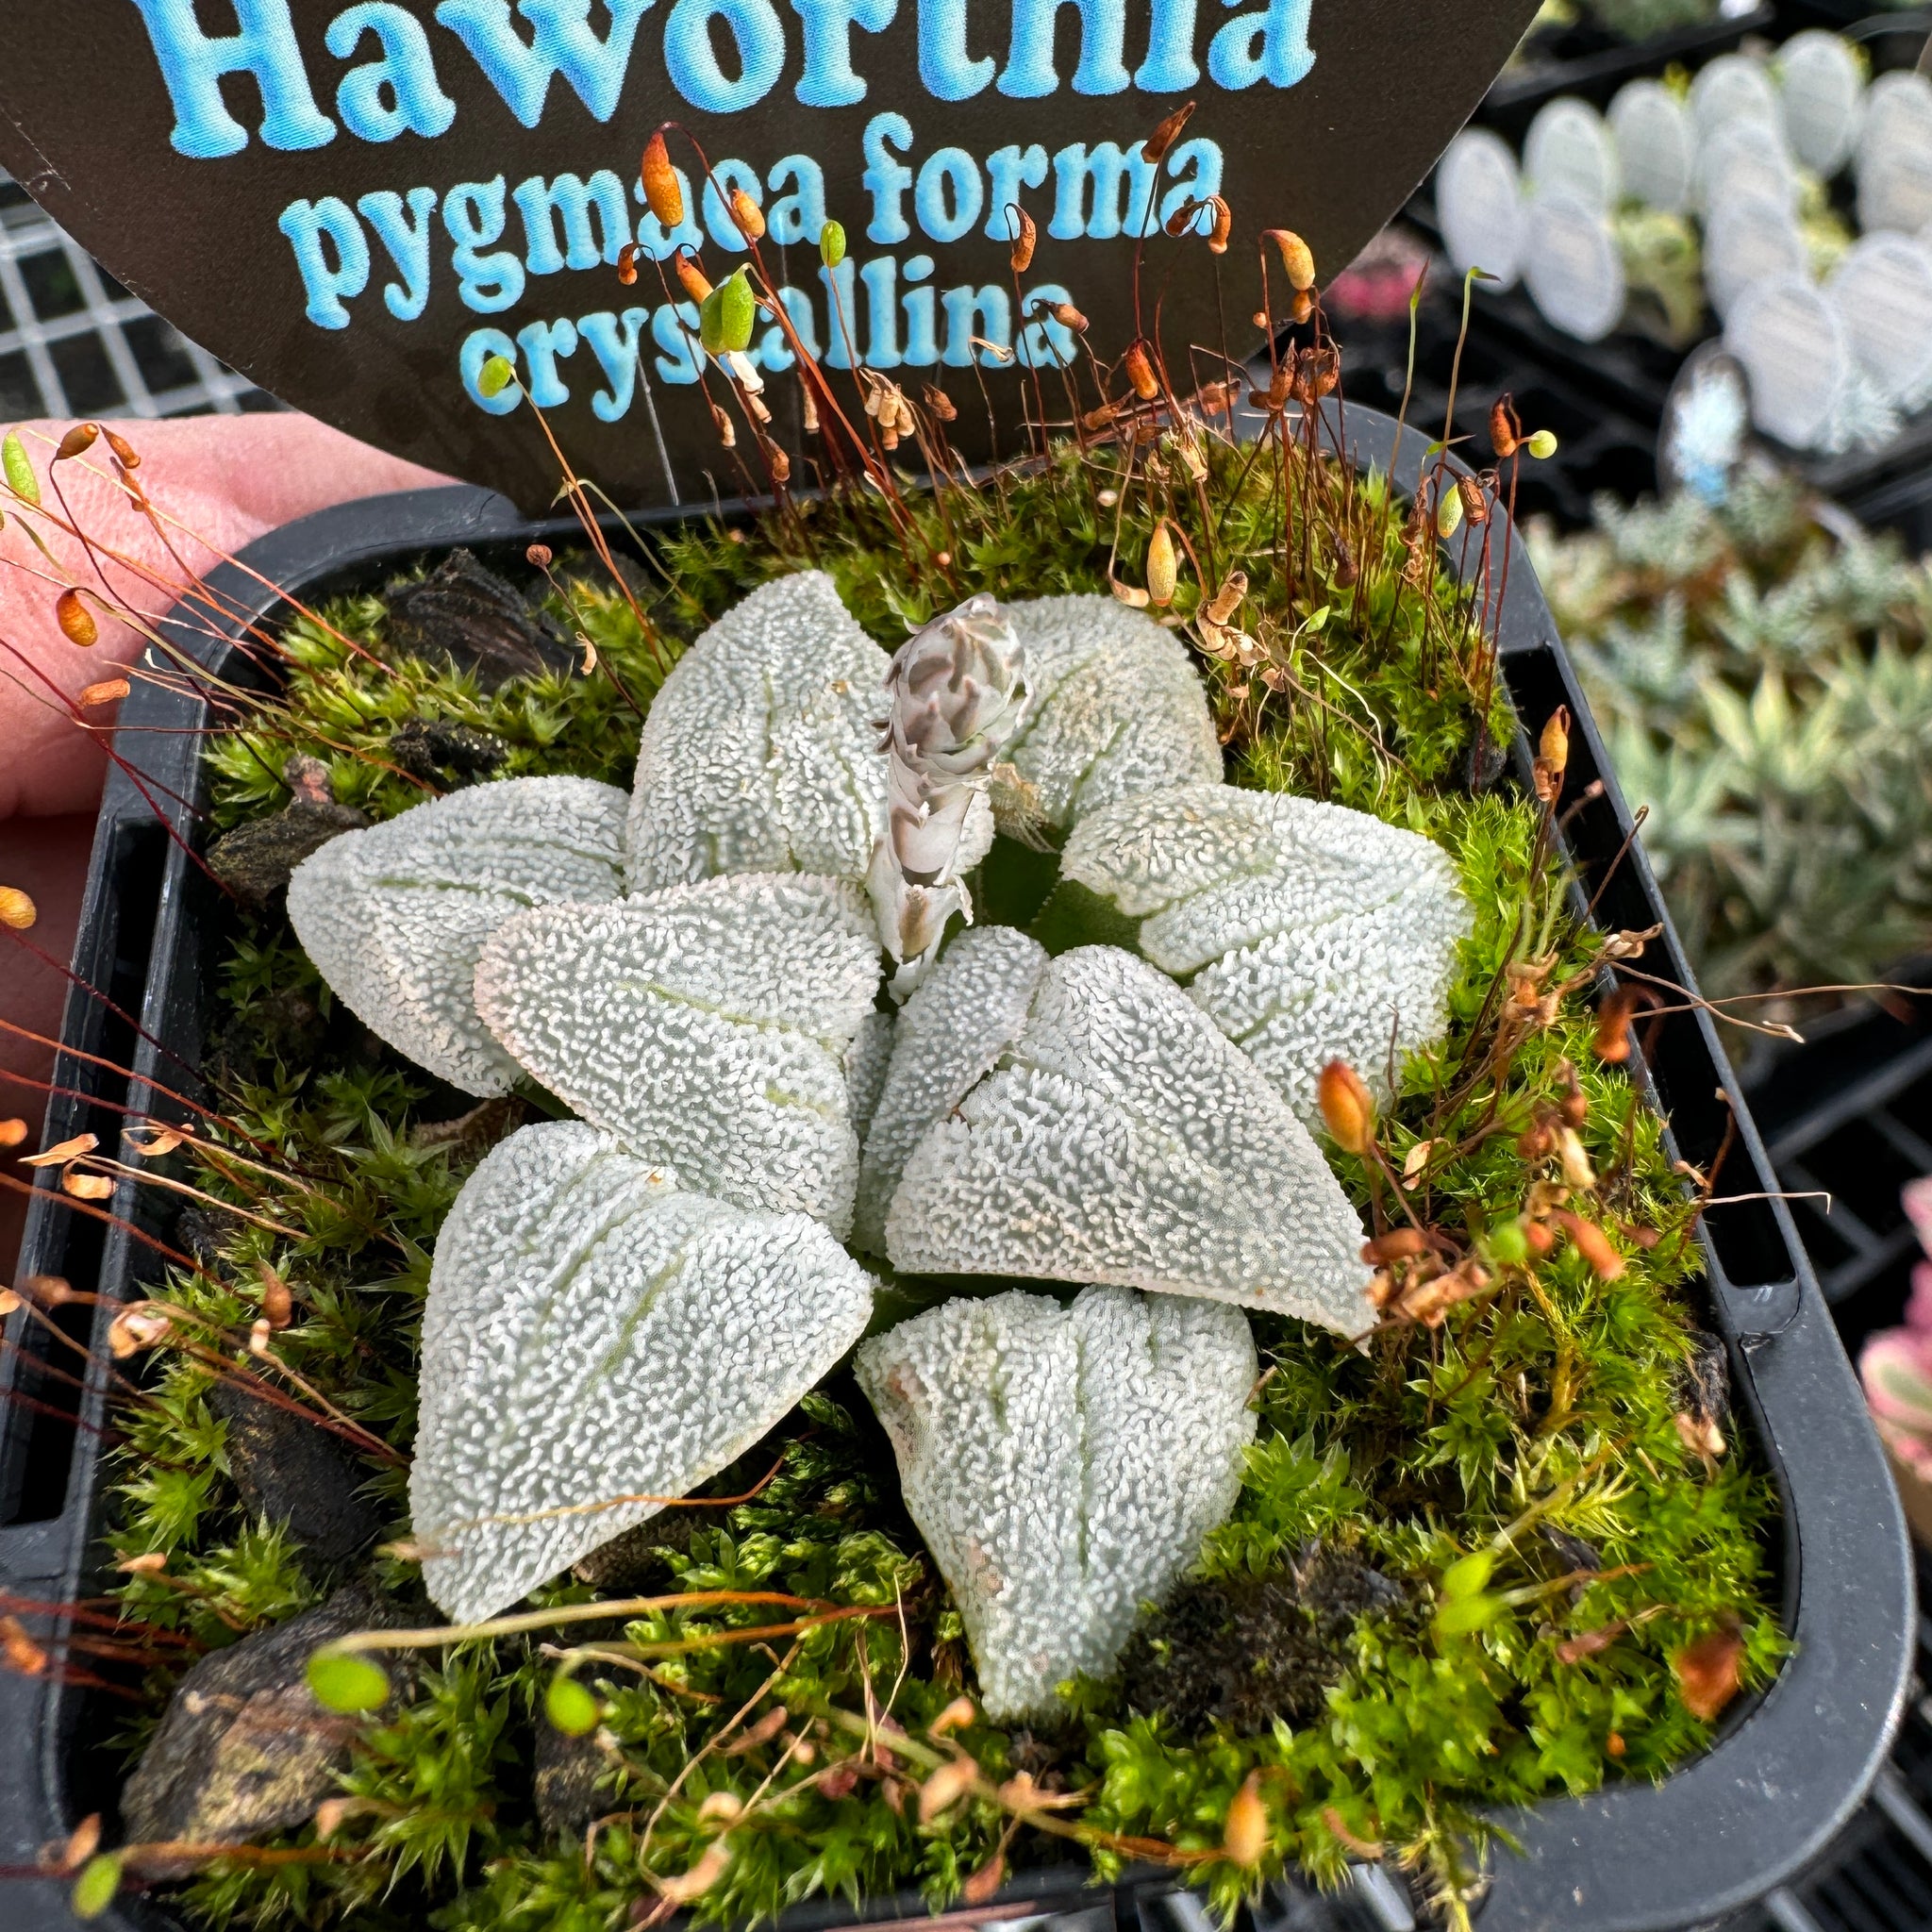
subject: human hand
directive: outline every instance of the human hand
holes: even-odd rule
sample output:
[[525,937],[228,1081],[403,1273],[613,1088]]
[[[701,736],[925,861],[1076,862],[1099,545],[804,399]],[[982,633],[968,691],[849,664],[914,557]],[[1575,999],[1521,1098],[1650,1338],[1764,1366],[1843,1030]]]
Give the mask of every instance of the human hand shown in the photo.
[[[99,580],[79,540],[41,521],[36,527],[55,559],[51,567],[26,536],[9,500],[0,492],[8,527],[0,535],[0,884],[28,895],[35,923],[0,947],[0,1120],[25,1119],[32,1150],[44,1108],[53,1052],[10,1029],[57,1036],[68,983],[59,969],[71,959],[106,758],[99,731],[76,724],[72,707],[80,691],[133,660],[146,641],[131,625],[99,614],[99,641],[84,650],[68,641],[55,617],[58,580],[92,587]],[[49,484],[48,461],[68,425],[41,422],[19,425],[50,511],[153,574],[108,566],[115,600],[150,622],[165,613],[187,565],[204,571],[271,528],[339,502],[449,480],[371,448],[304,415],[277,413],[115,424],[142,457],[139,476],[157,507],[182,528],[168,528],[182,562],[113,481],[105,441],[58,471],[66,513]],[[0,1191],[0,1282],[10,1280],[25,1198],[10,1187]],[[113,707],[89,709],[91,726],[111,724]]]

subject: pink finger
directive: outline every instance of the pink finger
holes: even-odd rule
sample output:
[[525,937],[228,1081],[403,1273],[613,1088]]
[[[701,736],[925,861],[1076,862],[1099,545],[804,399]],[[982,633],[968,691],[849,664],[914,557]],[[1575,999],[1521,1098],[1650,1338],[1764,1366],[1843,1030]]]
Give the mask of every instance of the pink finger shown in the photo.
[[[155,506],[174,523],[165,526],[181,561],[112,479],[105,441],[54,472],[74,525],[141,568],[106,565],[117,601],[151,620],[168,609],[184,579],[182,565],[200,572],[275,525],[343,501],[448,481],[420,466],[376,451],[306,416],[290,413],[181,419],[114,425],[141,453],[140,479]],[[83,650],[63,635],[55,613],[62,581],[92,590],[100,584],[95,565],[76,538],[38,525],[54,558],[51,567],[10,515],[0,538],[0,729],[10,754],[0,769],[0,818],[88,810],[97,797],[106,758],[92,734],[76,726],[68,707],[87,686],[109,679],[139,653],[141,635],[89,602],[98,620],[99,641]],[[62,514],[47,461],[68,425],[41,422],[19,426],[51,511]],[[112,721],[109,704],[87,711],[92,724]]]

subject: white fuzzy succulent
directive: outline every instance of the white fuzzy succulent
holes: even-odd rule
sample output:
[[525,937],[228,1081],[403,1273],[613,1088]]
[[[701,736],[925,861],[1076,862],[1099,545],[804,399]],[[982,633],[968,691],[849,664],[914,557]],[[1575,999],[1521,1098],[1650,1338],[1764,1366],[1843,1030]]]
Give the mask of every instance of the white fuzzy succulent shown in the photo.
[[1115,947],[1084,947],[1055,959],[1041,977],[1021,1029],[993,1070],[923,1135],[908,1160],[886,1219],[886,1247],[894,1267],[908,1273],[970,1273],[1113,1284],[1222,1300],[1303,1318],[1354,1337],[1374,1326],[1359,1219],[1306,1129],[1266,1080],[1163,974]]
[[884,817],[886,771],[875,743],[879,692],[890,660],[846,611],[829,576],[809,571],[774,580],[754,591],[708,629],[678,660],[652,705],[642,730],[629,818],[627,869],[632,891],[646,891],[729,873],[799,871],[863,881]]
[[872,1008],[880,973],[876,934],[860,891],[845,881],[794,874],[720,877],[603,907],[542,907],[508,921],[485,945],[475,978],[477,1008],[497,1038],[542,1085],[643,1160],[671,1169],[687,1184],[741,1207],[809,1213],[841,1237],[849,1230],[859,1158],[844,1060]]
[[1051,1298],[1018,1291],[946,1303],[863,1344],[855,1370],[894,1444],[907,1504],[957,1600],[976,1658],[985,1714],[997,1723],[1050,1714],[1058,1684],[1078,1673],[1107,1675],[1145,1602],[1163,1596],[1198,1557],[1203,1538],[1224,1519],[1239,1494],[1243,1454],[1257,1427],[1248,1401],[1257,1366],[1247,1321],[1231,1307],[1089,1286],[1064,1309]]
[[557,1123],[524,1128],[490,1153],[465,1185],[440,1232],[424,1318],[419,1432],[409,1485],[415,1536],[429,1547],[424,1576],[432,1598],[457,1622],[488,1618],[662,1506],[647,1498],[683,1496],[758,1441],[858,1340],[872,1310],[872,1280],[824,1227],[802,1215],[752,1212],[690,1191],[585,1124]]
[[1135,795],[1081,818],[1062,854],[1062,873],[1141,920],[1139,945],[1149,961],[1188,983],[1189,997],[1266,1073],[1304,1120],[1316,1118],[1315,1085],[1321,1067],[1339,1057],[1382,1086],[1380,1069],[1441,1034],[1458,943],[1472,929],[1472,914],[1448,855],[1429,840],[1360,812],[1293,795],[1195,783]]
[[1115,800],[1191,782],[1222,782],[1222,757],[1204,686],[1182,641],[1152,619],[1108,595],[1070,594],[1009,603],[1006,608],[1024,654],[1031,699],[1026,719],[1003,754],[1019,782],[996,797],[998,808],[1017,818],[1034,817],[1059,831]]
[[1024,1026],[1035,990],[1048,968],[1048,956],[1039,942],[1012,927],[982,926],[959,932],[924,982],[910,996],[897,1019],[891,1053],[865,1141],[854,1224],[854,1242],[870,1253],[886,1253],[886,1218],[911,1154],[932,1125],[950,1113],[996,1061]]
[[484,1097],[505,1092],[522,1071],[476,1013],[473,982],[483,945],[504,921],[535,905],[600,903],[621,896],[625,794],[608,785],[568,777],[510,779],[472,787],[411,809],[385,823],[332,839],[296,867],[288,890],[288,911],[300,941],[330,988],[373,1031],[409,1058],[465,1091]]
[[[663,684],[644,727],[632,796],[576,778],[487,783],[338,839],[298,868],[289,898],[297,931],[335,991],[391,1044],[475,1093],[499,1092],[526,1073],[583,1118],[517,1133],[470,1176],[439,1239],[425,1321],[413,1505],[430,1593],[454,1617],[494,1611],[739,1456],[848,1351],[869,1319],[873,1285],[841,1239],[917,1274],[1015,1275],[1086,1286],[1071,1308],[1024,1293],[950,1303],[869,1344],[858,1369],[898,1447],[908,1505],[962,1604],[990,1711],[1038,1714],[1068,1674],[1107,1671],[1140,1606],[1182,1574],[1236,1495],[1255,1357],[1241,1307],[1296,1315],[1353,1338],[1372,1324],[1357,1218],[1288,1102],[1333,1052],[1371,1069],[1435,1024],[1463,908],[1435,847],[1352,812],[1225,788],[1204,689],[1174,634],[1108,597],[971,602],[924,627],[890,661],[843,610],[827,577],[806,572],[756,591],[696,641]],[[1141,917],[1142,952],[1086,946],[1058,958],[1012,927],[945,928],[991,838],[995,808],[1024,836],[1069,832],[1062,872]],[[894,1017],[877,999],[887,955],[925,975]]]

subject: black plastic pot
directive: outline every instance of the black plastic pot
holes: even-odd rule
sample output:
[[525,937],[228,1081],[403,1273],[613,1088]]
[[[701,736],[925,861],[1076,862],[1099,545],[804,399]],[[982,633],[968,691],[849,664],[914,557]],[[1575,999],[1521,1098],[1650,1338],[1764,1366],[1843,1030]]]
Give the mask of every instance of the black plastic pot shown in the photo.
[[[1727,1340],[1738,1412],[1781,1488],[1783,1613],[1795,1649],[1768,1693],[1735,1710],[1715,1748],[1659,1787],[1630,1783],[1508,1817],[1523,1853],[1500,1852],[1482,1916],[1483,1932],[1636,1932],[1710,1922],[1767,1892],[1824,1848],[1862,1798],[1897,1724],[1911,1652],[1912,1593],[1903,1523],[1857,1390],[1783,1203],[1748,1197],[1707,1215],[1707,1323]],[[122,1014],[77,991],[68,1004],[58,1082],[77,1091],[50,1104],[47,1135],[119,1132],[114,1104],[140,1107],[198,1059],[197,1015],[208,899],[183,847],[197,837],[199,705],[143,683],[125,702],[115,746],[136,774],[113,773],[103,802],[75,967]],[[98,1590],[105,1376],[96,1364],[78,1390],[34,1369],[45,1340],[18,1314],[9,1321],[0,1385],[31,1398],[0,1410],[0,1591],[65,1606]],[[1581,885],[1607,927],[1665,929],[1644,963],[1690,986],[1690,977],[1525,553],[1512,534],[1502,662],[1520,716],[1539,724],[1560,703],[1573,712],[1566,837]],[[269,535],[246,553],[253,570],[306,598],[378,585],[401,564],[461,542],[505,564],[536,534],[505,501],[472,489],[408,493],[324,512]],[[0,1674],[0,1865],[22,1866],[89,1810],[111,1812],[120,1766],[100,1741],[111,1712],[48,1678]],[[1649,1075],[1683,1158],[1707,1168],[1737,1126],[1723,1175],[1726,1194],[1761,1197],[1775,1182],[1708,1015],[1682,1009],[1659,1018],[1648,1044]],[[1058,1931],[1208,1932],[1202,1901],[1158,1874],[1095,1890],[1080,1867],[1022,1871],[999,1901],[952,1916],[952,1925],[1049,1916]],[[62,1210],[50,1188],[31,1205],[22,1265],[119,1298],[139,1291],[152,1257],[124,1231]],[[1411,1911],[1399,1879],[1371,1866],[1338,1904],[1281,1887],[1256,1911],[1257,1932],[1357,1923],[1400,1932]],[[0,1891],[0,1923],[11,1932],[69,1932],[66,1887],[29,1878]],[[1357,408],[1345,413],[1346,442],[1360,464],[1389,465],[1394,424]],[[217,580],[242,612],[271,619],[284,607],[257,578],[228,569]],[[163,1903],[122,1900],[101,1923],[119,1932],[175,1924]],[[849,1923],[854,1914],[821,1900],[785,1915],[785,1932]],[[870,1902],[868,1921],[927,1921],[917,1895]],[[105,1334],[108,1309],[68,1313],[74,1339]],[[1412,486],[1426,437],[1410,431],[1395,473]],[[143,1210],[126,1183],[109,1206],[131,1220]],[[44,1641],[58,1644],[58,1615],[29,1621]],[[132,1065],[133,1082],[117,1081],[108,1065]]]

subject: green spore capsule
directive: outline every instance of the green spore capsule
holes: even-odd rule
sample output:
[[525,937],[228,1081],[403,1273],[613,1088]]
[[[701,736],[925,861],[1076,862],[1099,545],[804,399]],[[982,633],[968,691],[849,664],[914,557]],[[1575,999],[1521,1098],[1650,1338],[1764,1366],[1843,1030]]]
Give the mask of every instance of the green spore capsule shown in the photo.
[[477,391],[486,399],[494,398],[517,380],[514,366],[505,356],[497,355],[485,359],[477,378]]
[[75,1917],[84,1921],[93,1920],[107,1910],[119,1890],[122,1874],[122,1860],[116,1853],[100,1853],[92,1857],[81,1867],[71,1891],[71,1907]]
[[559,1674],[552,1678],[545,1691],[544,1703],[545,1714],[552,1727],[566,1736],[586,1736],[595,1728],[599,1721],[598,1701],[588,1689],[574,1677]]
[[346,1715],[376,1709],[386,1702],[390,1693],[389,1678],[381,1666],[365,1655],[324,1647],[311,1654],[307,1668],[307,1680],[311,1693],[324,1707]]
[[705,352],[715,357],[744,351],[749,344],[756,317],[756,303],[745,268],[741,266],[733,275],[714,289],[700,307],[700,336]]
[[9,431],[0,444],[0,469],[4,469],[6,482],[16,497],[31,506],[39,507],[42,501],[41,491],[33,466],[17,431]]
[[1463,1600],[1473,1597],[1485,1589],[1493,1571],[1495,1557],[1492,1551],[1483,1548],[1458,1559],[1444,1571],[1441,1587],[1443,1597],[1449,1600]]
[[836,221],[827,220],[821,229],[820,245],[822,259],[826,267],[835,268],[844,259],[846,253],[846,237],[842,225]]

